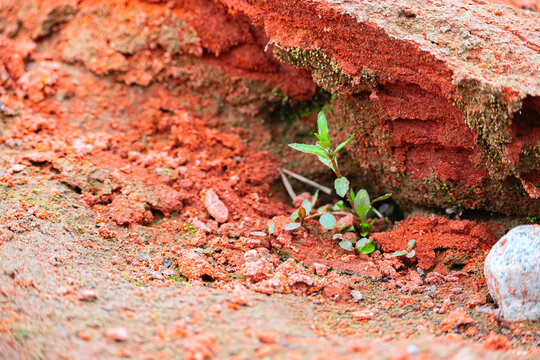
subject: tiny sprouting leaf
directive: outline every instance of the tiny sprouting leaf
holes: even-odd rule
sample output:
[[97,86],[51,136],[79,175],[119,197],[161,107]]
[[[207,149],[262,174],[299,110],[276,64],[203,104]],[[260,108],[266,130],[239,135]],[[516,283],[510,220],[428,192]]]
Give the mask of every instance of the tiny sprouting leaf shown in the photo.
[[325,112],[320,111],[318,115],[318,121],[317,119],[318,127],[318,136],[317,137],[324,143],[326,148],[330,148],[331,144],[330,140],[329,135],[326,117],[324,113]]
[[373,204],[380,201],[383,201],[391,197],[393,195],[390,193],[388,193],[382,196],[378,197],[371,202],[371,204]]
[[336,228],[337,225],[335,217],[331,214],[330,213],[326,213],[322,215],[319,220],[320,223],[324,228],[328,230],[332,230]]
[[340,243],[339,241],[339,246],[344,249],[349,251],[353,251],[353,249],[354,249],[352,244],[351,241],[341,241]]
[[332,211],[345,210],[346,208],[346,207],[343,200],[341,200],[337,202],[332,206],[331,205],[331,209]]
[[333,171],[335,171],[331,162],[328,158],[324,158],[320,156],[318,157],[320,158],[318,158],[320,162],[321,162],[328,167]]
[[337,233],[333,235],[332,238],[333,240],[340,239],[340,240],[343,239],[343,234],[341,233]]
[[353,202],[355,201],[355,196],[356,196],[353,189],[351,187],[350,189],[350,195]]
[[304,217],[308,214],[309,214],[312,209],[313,204],[307,199],[304,199],[302,203],[301,208],[303,208],[305,212]]
[[[326,150],[330,150],[330,145],[325,142],[321,140],[316,142],[316,146],[322,147],[321,148]],[[320,135],[316,133],[314,135],[319,139],[321,139]]]
[[370,209],[371,206],[369,196],[366,190],[364,189],[360,189],[362,190],[359,190],[355,197],[354,204],[354,208],[356,212],[359,216],[361,220],[363,220],[367,214]]
[[322,148],[316,145],[304,144],[292,143],[294,144],[289,144],[290,147],[298,151],[311,154],[324,158],[328,158],[327,152]]
[[270,235],[274,234],[275,228],[275,223],[274,225],[273,223],[269,225],[268,228],[268,234]]
[[[314,207],[318,199],[319,191],[318,189],[317,189],[313,197],[311,203],[313,208],[313,205]],[[308,213],[309,215],[309,210]]]
[[294,230],[300,227],[301,225],[300,223],[296,222],[291,222],[293,223],[286,224],[283,228],[284,230],[289,231]]
[[408,249],[410,252],[413,248],[415,244],[415,241],[417,240],[412,239],[414,240],[410,240],[408,243]]
[[[370,240],[366,238],[362,238],[364,239],[359,240],[356,245],[358,251],[363,254],[368,254],[372,253],[375,249],[375,244]],[[361,246],[358,245],[360,244]],[[367,239],[367,243],[366,241]]]
[[255,236],[259,236],[263,237],[267,235],[265,232],[259,231],[254,231],[256,232],[251,232],[251,235]]
[[354,137],[354,135],[353,134],[350,138],[345,141],[339,144],[336,148],[334,152],[337,153],[349,143]]
[[294,221],[298,219],[299,217],[298,213],[298,209],[292,213],[290,217],[292,221]]
[[335,179],[335,188],[336,192],[340,197],[344,197],[346,194],[349,188],[349,182],[347,178],[346,177],[343,177]]
[[371,241],[367,238],[363,237],[364,238],[359,239],[356,244],[356,246],[357,248],[362,247],[369,243]]
[[407,253],[406,257],[409,258],[411,258],[415,256],[416,254],[415,250],[410,251],[409,253]]
[[407,251],[405,250],[401,250],[403,251],[397,251],[392,254],[392,257],[396,257],[406,255],[407,253]]
[[304,207],[300,207],[298,210],[298,214],[300,221],[303,221],[306,216],[307,213],[305,208]]

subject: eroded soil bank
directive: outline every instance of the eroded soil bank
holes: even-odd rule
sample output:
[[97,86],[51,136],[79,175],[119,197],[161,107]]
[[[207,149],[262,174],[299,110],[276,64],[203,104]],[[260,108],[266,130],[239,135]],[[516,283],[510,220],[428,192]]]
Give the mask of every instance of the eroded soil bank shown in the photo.
[[[509,224],[436,217],[424,210],[418,217],[406,212],[404,223],[376,223],[377,229],[395,230],[372,235],[382,249],[369,256],[353,254],[341,249],[328,233],[314,221],[294,233],[282,230],[294,208],[277,193],[282,192],[277,169],[285,160],[277,156],[276,141],[312,131],[312,114],[291,126],[271,121],[287,95],[299,101],[320,95],[309,72],[282,63],[264,49],[270,39],[244,15],[231,15],[224,6],[209,1],[171,2],[169,6],[132,1],[28,1],[21,4],[1,3],[0,69],[3,74],[0,92],[1,143],[0,292],[0,358],[221,358],[228,359],[361,358],[538,358],[539,322],[506,323],[474,310],[478,306],[495,307],[488,295],[481,267],[488,250]],[[388,255],[400,249],[414,236],[418,255],[410,262]],[[337,108],[350,106],[345,96],[322,101]],[[298,111],[301,116],[322,106],[312,101]],[[273,225],[276,231],[270,236],[252,235]],[[302,174],[310,162],[294,169]]]

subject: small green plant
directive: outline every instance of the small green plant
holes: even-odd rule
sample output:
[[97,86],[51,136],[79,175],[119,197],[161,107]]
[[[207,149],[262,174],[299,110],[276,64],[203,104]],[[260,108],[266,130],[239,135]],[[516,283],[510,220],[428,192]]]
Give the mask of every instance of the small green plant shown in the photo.
[[405,255],[408,258],[413,258],[416,254],[415,250],[413,249],[416,240],[411,240],[408,242],[407,249],[408,250],[397,251],[392,254],[393,257],[397,257]]
[[[368,193],[364,188],[356,192],[350,187],[350,183],[346,177],[341,174],[336,156],[355,136],[350,137],[345,141],[333,148],[331,142],[328,129],[327,120],[324,113],[320,112],[317,119],[318,132],[314,134],[318,140],[315,145],[294,143],[289,145],[292,149],[317,156],[322,163],[333,171],[336,176],[334,187],[337,194],[341,197],[346,197],[352,212],[342,200],[331,206],[327,205],[320,208],[312,215],[310,214],[314,207],[318,194],[316,193],[312,201],[304,200],[302,205],[291,217],[293,221],[298,219],[299,221],[285,225],[284,230],[293,230],[301,226],[304,220],[310,218],[319,218],[320,223],[325,229],[332,230],[336,229],[340,232],[334,235],[334,239],[340,239],[340,247],[351,251],[355,248],[361,253],[369,254],[375,250],[375,245],[367,237],[374,221],[367,218],[374,213],[382,217],[373,206],[374,203],[388,199],[392,194],[387,194],[371,201]],[[351,215],[358,226],[347,226],[336,221],[335,215]],[[344,237],[344,233],[355,232],[357,229],[361,237],[354,246],[352,241]]]

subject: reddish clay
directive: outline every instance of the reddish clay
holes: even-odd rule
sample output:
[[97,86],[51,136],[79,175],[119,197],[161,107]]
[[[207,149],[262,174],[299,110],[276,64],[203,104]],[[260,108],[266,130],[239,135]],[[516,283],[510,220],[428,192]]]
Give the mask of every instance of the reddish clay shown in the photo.
[[417,254],[408,261],[418,262],[418,266],[424,269],[428,269],[432,267],[436,264],[436,250],[441,249],[455,249],[467,252],[477,248],[487,247],[493,244],[496,240],[488,226],[479,224],[469,221],[458,221],[435,217],[425,218],[419,218],[417,217],[400,223],[398,228],[390,232],[373,234],[370,238],[380,245],[382,250],[390,253],[407,249],[408,241],[415,240],[414,249]]
[[445,316],[441,323],[441,330],[447,332],[457,329],[461,328],[474,322],[474,321],[470,316],[465,310],[464,308],[459,308],[452,311]]

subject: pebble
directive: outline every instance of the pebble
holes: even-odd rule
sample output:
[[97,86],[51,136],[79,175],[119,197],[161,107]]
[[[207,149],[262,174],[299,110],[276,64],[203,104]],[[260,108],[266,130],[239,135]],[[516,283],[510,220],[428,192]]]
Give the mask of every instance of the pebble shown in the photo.
[[206,191],[204,201],[205,206],[209,214],[217,221],[221,223],[227,222],[229,216],[229,212],[227,208],[223,202],[219,198],[215,191],[211,189]]
[[320,276],[322,276],[326,275],[327,271],[328,271],[328,267],[326,265],[318,263],[314,263],[313,266],[317,275]]
[[251,249],[253,250],[246,251],[243,256],[245,261],[248,262],[256,262],[258,259],[258,255],[256,250],[255,249]]
[[360,302],[363,298],[363,296],[361,292],[357,290],[352,290],[351,293],[352,299],[353,297],[353,302]]
[[540,225],[522,225],[514,228],[501,238],[493,247],[486,258],[484,266],[484,271],[489,291],[498,304],[503,318],[508,321],[534,320],[540,318],[540,261]]
[[105,334],[107,338],[117,341],[125,341],[128,339],[129,335],[127,329],[123,327],[117,327],[115,328],[109,328],[106,332]]
[[375,318],[374,313],[367,309],[360,309],[362,310],[355,311],[351,313],[351,315],[353,319],[363,321],[373,319]]
[[418,347],[415,345],[409,345],[407,349],[408,353],[412,355],[417,355],[418,353]]
[[92,301],[96,300],[98,296],[96,291],[92,289],[82,289],[79,291],[78,298],[79,300],[84,301]]
[[82,332],[78,333],[78,337],[83,340],[86,341],[90,341],[91,339],[91,334],[87,332],[83,331],[85,332]]
[[164,278],[164,277],[160,272],[156,271],[152,271],[149,275],[149,279],[152,280],[163,280]]
[[474,321],[470,316],[465,310],[464,308],[458,308],[448,313],[445,318],[441,321],[440,328],[443,332],[447,332],[465,326],[474,322]]

